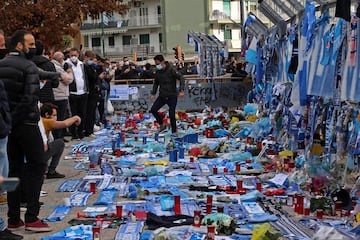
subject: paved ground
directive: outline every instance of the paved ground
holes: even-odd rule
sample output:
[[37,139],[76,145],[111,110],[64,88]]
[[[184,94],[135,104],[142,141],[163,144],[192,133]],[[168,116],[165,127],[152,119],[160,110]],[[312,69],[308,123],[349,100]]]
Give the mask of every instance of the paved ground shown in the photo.
[[[63,199],[68,197],[72,194],[68,192],[55,192],[58,187],[65,179],[50,179],[45,181],[43,187],[44,191],[48,192],[48,196],[39,198],[45,204],[41,207],[40,214],[40,218],[44,218],[50,215],[53,210],[56,206],[63,205]],[[52,234],[62,230],[70,226],[67,222],[72,219],[76,217],[77,212],[81,211],[84,208],[77,207],[73,207],[70,213],[66,217],[66,218],[59,222],[48,223],[53,229],[53,231],[49,233],[33,233],[22,230],[15,233],[23,235],[25,240],[38,240],[42,237],[48,236]],[[77,170],[74,169],[75,163],[73,160],[65,160],[63,159],[60,163],[58,169],[57,167],[58,172],[65,174],[67,179],[77,179],[82,177],[86,175],[86,172]],[[107,240],[114,239],[117,229],[104,229],[101,233],[101,240]],[[0,205],[0,216],[6,219],[7,209],[7,205]],[[98,199],[98,194],[91,196],[88,200],[88,205],[90,205]],[[67,143],[68,147],[65,148],[64,154],[67,154],[71,149],[71,144],[79,143],[77,142],[73,142]],[[22,212],[22,220],[23,216],[24,212]],[[115,199],[116,201],[120,199]]]

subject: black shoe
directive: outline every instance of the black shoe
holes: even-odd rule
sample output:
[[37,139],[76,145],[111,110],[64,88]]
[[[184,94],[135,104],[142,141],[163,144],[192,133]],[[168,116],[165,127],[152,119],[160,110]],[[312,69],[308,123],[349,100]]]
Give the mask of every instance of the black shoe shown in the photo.
[[78,136],[79,139],[81,140],[86,136],[82,133],[80,133]]
[[9,229],[4,229],[6,230],[0,231],[0,240],[18,240],[23,239],[23,236],[12,233]]
[[73,135],[71,139],[72,140],[80,140],[79,136],[77,135]]
[[64,178],[65,178],[65,175],[63,174],[61,174],[55,171],[53,172],[48,172],[47,175],[47,179]]

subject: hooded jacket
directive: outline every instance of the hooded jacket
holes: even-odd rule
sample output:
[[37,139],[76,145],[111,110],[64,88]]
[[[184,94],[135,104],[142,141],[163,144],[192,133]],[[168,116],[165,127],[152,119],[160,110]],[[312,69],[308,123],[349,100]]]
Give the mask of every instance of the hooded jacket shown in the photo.
[[166,65],[165,69],[159,70],[156,72],[152,91],[151,92],[152,95],[156,95],[158,89],[159,87],[159,96],[164,97],[176,97],[179,95],[178,94],[176,86],[176,80],[180,80],[180,91],[184,91],[185,84],[183,75],[178,72],[167,62],[166,61]]

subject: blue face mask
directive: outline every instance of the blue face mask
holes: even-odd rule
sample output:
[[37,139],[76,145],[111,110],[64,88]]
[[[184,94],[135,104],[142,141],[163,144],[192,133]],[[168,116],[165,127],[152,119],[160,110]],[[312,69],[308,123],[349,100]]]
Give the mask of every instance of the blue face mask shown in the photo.
[[45,83],[46,82],[41,82],[40,80],[40,89],[42,89],[44,87]]
[[93,61],[92,60],[88,60],[87,63],[88,65],[92,65],[93,63]]
[[93,64],[94,68],[97,68],[98,66],[98,64]]
[[156,67],[157,70],[162,70],[163,68],[164,67],[160,64],[156,65]]

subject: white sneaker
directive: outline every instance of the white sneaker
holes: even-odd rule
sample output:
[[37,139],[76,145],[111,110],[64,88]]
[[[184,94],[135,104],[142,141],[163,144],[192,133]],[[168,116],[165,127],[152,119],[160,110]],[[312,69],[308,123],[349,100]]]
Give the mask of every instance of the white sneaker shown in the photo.
[[41,191],[40,193],[40,197],[45,197],[49,194],[45,191]]
[[101,130],[101,127],[96,125],[94,125],[93,130],[94,132],[98,132],[97,131]]

